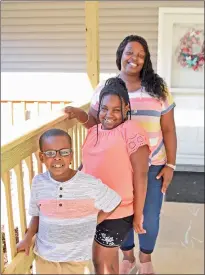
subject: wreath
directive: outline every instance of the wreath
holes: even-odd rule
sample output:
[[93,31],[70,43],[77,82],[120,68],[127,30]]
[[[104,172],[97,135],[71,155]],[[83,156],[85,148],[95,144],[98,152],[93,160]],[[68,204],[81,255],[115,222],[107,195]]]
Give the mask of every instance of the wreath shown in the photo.
[[179,64],[183,67],[191,68],[195,71],[197,71],[203,68],[204,66],[204,32],[205,31],[192,29],[186,33],[180,40],[180,44],[178,48],[177,49],[178,55],[177,60]]

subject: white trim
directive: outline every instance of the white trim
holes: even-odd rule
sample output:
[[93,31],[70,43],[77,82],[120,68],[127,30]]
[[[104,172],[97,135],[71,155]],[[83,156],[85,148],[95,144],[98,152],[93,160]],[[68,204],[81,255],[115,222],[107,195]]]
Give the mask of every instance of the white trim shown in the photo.
[[204,156],[202,155],[198,155],[182,154],[177,154],[176,162],[176,166],[179,165],[189,165],[204,166]]
[[205,10],[202,8],[182,8],[166,7],[167,8],[163,7],[159,7],[159,15],[162,14],[171,14],[169,13],[182,14],[180,13],[185,14],[187,14],[188,10],[189,12],[190,13],[199,14],[203,11],[201,10]]
[[200,95],[204,95],[204,89],[186,88],[170,88],[171,93],[174,94],[184,94],[188,95],[186,94]]
[[179,165],[177,166],[175,171],[181,171],[186,172],[184,171],[189,172],[204,172],[204,166],[198,165]]

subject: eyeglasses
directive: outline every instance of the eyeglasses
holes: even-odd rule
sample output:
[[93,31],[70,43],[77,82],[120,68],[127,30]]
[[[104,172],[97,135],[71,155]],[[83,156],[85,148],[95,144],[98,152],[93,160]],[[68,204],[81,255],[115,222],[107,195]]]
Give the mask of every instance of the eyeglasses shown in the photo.
[[64,157],[68,156],[72,153],[72,149],[70,148],[68,149],[52,150],[47,150],[49,151],[42,152],[45,156],[49,158],[53,158],[56,157],[58,151],[60,155],[60,156]]

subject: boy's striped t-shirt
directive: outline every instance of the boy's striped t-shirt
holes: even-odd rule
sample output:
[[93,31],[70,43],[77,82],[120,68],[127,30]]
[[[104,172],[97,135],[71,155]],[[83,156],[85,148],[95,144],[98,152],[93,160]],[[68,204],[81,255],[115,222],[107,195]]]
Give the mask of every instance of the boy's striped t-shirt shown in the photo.
[[91,259],[92,246],[97,222],[97,215],[99,211],[110,212],[116,208],[121,201],[120,196],[114,191],[97,179],[90,175],[78,171],[74,177],[65,182],[58,182],[52,179],[48,171],[34,177],[32,185],[29,212],[30,216],[39,216],[39,227],[36,239],[34,252],[44,259],[52,262],[83,261]]
[[[150,165],[161,165],[166,163],[166,154],[161,127],[160,120],[163,115],[167,113],[175,107],[175,104],[172,95],[168,90],[168,94],[165,100],[160,100],[149,95],[144,88],[133,92],[130,92],[129,95],[132,113],[132,119],[136,120],[142,127],[146,132],[149,138],[151,154],[150,155]],[[94,110],[98,110],[99,104],[99,96],[101,91],[104,86],[104,82],[101,82],[97,87],[91,101],[91,106]]]

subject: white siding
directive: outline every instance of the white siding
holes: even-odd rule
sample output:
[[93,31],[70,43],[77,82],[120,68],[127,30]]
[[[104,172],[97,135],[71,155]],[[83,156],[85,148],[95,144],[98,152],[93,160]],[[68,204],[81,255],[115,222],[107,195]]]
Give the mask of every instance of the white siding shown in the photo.
[[[86,44],[85,21],[85,1],[3,1],[1,4],[1,43],[2,99],[31,100],[38,100],[40,95],[42,100],[75,100],[81,98],[89,98],[92,92],[86,71]],[[163,6],[182,7],[199,7],[203,6],[203,1],[99,1],[99,21],[100,53],[100,67],[101,77],[111,73],[116,73],[115,56],[116,50],[119,44],[125,36],[135,33],[140,35],[147,39],[150,49],[152,57],[153,66],[156,70],[157,56],[158,18],[158,8]]]
[[115,63],[115,56],[118,45],[127,35],[136,34],[143,37],[147,40],[150,50],[153,67],[156,71],[157,67],[158,24],[158,13],[159,7],[203,7],[203,1],[104,1],[100,1],[100,9],[99,13],[100,19],[100,66],[101,78],[107,77],[108,74],[112,74],[118,72]]
[[[24,71],[51,72],[61,71],[68,72],[86,72],[86,66],[85,15],[84,1],[5,1],[1,3],[1,66],[2,72],[20,72]],[[158,7],[203,7],[203,1],[99,1],[100,69],[101,73],[116,73],[115,58],[115,53],[118,46],[124,37],[130,34],[137,34],[143,36],[147,41],[149,45],[154,69],[157,69],[157,49],[158,27]]]
[[86,68],[85,22],[84,1],[43,1],[11,2],[7,1],[1,3],[1,66],[2,72],[21,72],[25,71],[50,72],[85,72]]

